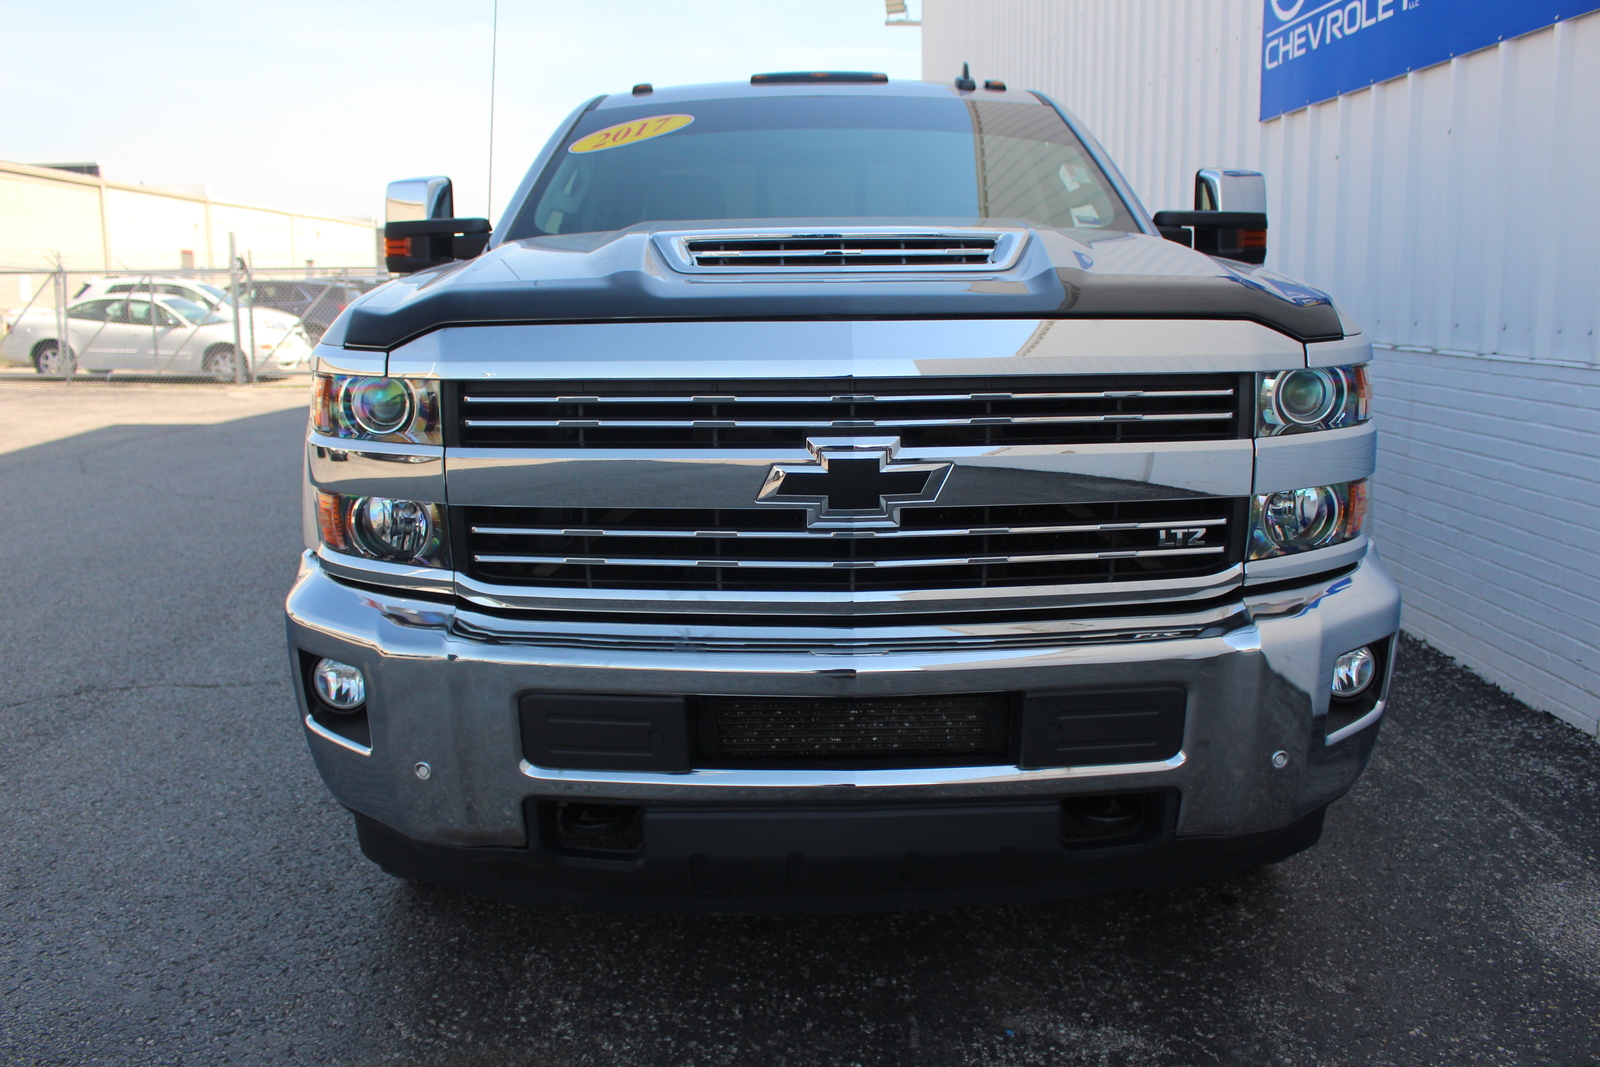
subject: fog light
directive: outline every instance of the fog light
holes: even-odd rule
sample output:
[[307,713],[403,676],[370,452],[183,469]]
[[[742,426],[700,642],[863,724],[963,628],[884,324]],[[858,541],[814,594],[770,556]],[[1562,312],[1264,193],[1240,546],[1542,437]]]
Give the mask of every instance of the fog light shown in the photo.
[[1372,683],[1376,672],[1376,657],[1369,646],[1341,654],[1335,662],[1332,684],[1332,695],[1343,698],[1354,697],[1365,691]]
[[318,661],[312,672],[314,687],[320,699],[335,711],[351,712],[365,702],[365,686],[363,673],[356,667],[323,657]]

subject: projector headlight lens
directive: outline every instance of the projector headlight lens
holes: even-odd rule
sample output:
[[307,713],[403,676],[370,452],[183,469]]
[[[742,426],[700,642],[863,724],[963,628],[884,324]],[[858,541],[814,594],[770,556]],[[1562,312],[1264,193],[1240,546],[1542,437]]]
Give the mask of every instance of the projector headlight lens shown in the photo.
[[339,438],[417,444],[442,445],[439,389],[438,382],[376,377],[320,374],[313,380],[312,421],[316,433]]
[[1315,426],[1325,419],[1339,399],[1339,389],[1328,372],[1320,369],[1291,371],[1276,384],[1275,399],[1278,414],[1287,422],[1302,426]]
[[344,406],[355,425],[370,434],[378,436],[399,432],[412,421],[413,403],[410,389],[403,380],[389,378],[355,378],[345,385]]
[[1284,433],[1344,428],[1366,422],[1370,414],[1371,387],[1367,364],[1336,367],[1296,369],[1260,376],[1258,401],[1258,437]]

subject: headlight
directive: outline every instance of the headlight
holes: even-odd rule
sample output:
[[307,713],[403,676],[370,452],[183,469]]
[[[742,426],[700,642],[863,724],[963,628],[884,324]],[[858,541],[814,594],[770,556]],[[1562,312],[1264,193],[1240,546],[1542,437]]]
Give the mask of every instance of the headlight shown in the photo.
[[1262,375],[1259,380],[1257,436],[1343,428],[1367,421],[1370,413],[1371,387],[1367,364],[1348,366],[1298,369]]
[[374,436],[380,436],[399,432],[412,421],[414,405],[411,391],[405,382],[398,379],[380,378],[358,378],[345,383],[340,400],[340,410],[360,429]]
[[1250,557],[1254,560],[1330,547],[1356,538],[1362,532],[1367,506],[1367,482],[1363,480],[1333,485],[1311,487],[1257,495],[1253,498]]
[[313,426],[318,433],[339,438],[422,444],[442,444],[438,383],[403,379],[340,375],[319,375],[315,378],[312,405]]
[[439,504],[377,497],[356,497],[318,491],[318,527],[322,543],[334,551],[387,562],[449,568],[443,508]]

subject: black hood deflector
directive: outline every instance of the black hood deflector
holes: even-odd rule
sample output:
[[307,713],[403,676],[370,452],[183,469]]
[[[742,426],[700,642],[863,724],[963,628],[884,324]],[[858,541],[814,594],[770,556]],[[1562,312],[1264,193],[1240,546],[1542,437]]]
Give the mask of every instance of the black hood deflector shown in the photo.
[[1225,319],[1257,322],[1304,342],[1335,340],[1344,336],[1339,316],[1326,294],[1270,276],[1258,281],[1250,267],[1215,261],[1217,274],[1114,274],[1055,266],[998,279],[821,281],[804,279],[715,281],[669,277],[635,267],[589,277],[481,283],[462,275],[466,262],[412,277],[421,282],[407,298],[387,304],[370,300],[349,308],[344,346],[386,351],[433,330],[449,326],[625,321],[758,320],[853,320],[1023,318]]

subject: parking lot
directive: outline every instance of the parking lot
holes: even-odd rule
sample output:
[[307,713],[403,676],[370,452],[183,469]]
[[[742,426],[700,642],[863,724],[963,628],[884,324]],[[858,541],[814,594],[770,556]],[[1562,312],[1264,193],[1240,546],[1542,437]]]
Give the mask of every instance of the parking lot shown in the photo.
[[280,613],[298,553],[304,382],[254,386],[0,382],[0,500],[8,542],[0,735],[0,1064],[256,1063],[506,1065],[609,1064],[1591,1064],[1600,1058],[1600,746],[1412,642],[1403,646],[1388,719],[1366,778],[1330,811],[1321,846],[1275,867],[1186,890],[935,913],[825,917],[661,918],[515,909],[388,878],[359,855],[348,816],[322,790],[295,719]]

